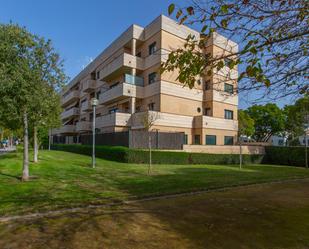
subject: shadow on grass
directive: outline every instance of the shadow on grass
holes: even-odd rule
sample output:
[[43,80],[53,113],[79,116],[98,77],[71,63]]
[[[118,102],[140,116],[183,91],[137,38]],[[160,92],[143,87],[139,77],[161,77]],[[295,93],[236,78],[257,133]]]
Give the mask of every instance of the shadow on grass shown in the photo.
[[0,176],[4,176],[12,178],[19,180],[21,180],[21,177],[20,176],[12,175],[0,172]]

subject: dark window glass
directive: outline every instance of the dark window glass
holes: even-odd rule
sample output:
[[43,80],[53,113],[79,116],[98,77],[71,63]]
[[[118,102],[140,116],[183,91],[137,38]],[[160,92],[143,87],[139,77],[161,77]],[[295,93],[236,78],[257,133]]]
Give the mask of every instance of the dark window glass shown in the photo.
[[109,114],[112,114],[118,112],[118,108],[113,108],[109,110]]
[[204,111],[204,115],[207,116],[211,116],[211,108],[205,108]]
[[184,134],[184,144],[188,144],[188,135],[186,134]]
[[233,119],[233,111],[229,110],[225,110],[224,113],[224,118],[227,119]]
[[155,42],[149,45],[149,55],[151,55],[155,53],[156,51],[156,42]]
[[195,135],[194,138],[194,144],[199,145],[200,143],[200,135]]
[[234,90],[234,88],[232,84],[229,84],[225,83],[224,86],[224,91],[228,93],[233,94]]
[[154,109],[154,107],[155,103],[151,103],[149,104],[148,105],[148,110],[153,111]]
[[206,135],[206,145],[216,145],[216,136],[214,135]]
[[135,55],[138,57],[141,57],[141,52],[139,52]]
[[156,74],[157,76],[156,72],[154,72],[148,75],[148,84],[152,84],[153,83],[156,81]]
[[100,71],[97,71],[96,79],[100,79]]
[[96,94],[96,98],[99,99],[101,92],[102,91],[98,91]]
[[224,139],[224,145],[233,145],[234,143],[234,137],[232,136],[225,136]]
[[201,112],[201,108],[199,106],[197,109],[198,114],[199,113]]

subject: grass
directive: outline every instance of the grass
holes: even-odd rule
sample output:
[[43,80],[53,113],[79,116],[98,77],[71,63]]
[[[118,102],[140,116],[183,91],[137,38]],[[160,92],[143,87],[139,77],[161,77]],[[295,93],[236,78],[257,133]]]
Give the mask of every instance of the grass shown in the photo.
[[238,166],[202,165],[153,165],[153,175],[147,176],[147,165],[129,164],[120,163],[97,159],[97,166],[94,170],[90,167],[91,157],[58,151],[41,151],[38,164],[30,163],[30,174],[36,177],[28,182],[22,182],[17,178],[21,175],[22,153],[14,153],[0,156],[0,216],[44,211],[54,209],[73,207],[81,205],[109,203],[113,201],[125,200],[131,198],[139,198],[147,196],[159,195],[227,187],[231,186],[309,177],[309,170],[302,168],[282,166],[258,165],[245,166],[241,171]]

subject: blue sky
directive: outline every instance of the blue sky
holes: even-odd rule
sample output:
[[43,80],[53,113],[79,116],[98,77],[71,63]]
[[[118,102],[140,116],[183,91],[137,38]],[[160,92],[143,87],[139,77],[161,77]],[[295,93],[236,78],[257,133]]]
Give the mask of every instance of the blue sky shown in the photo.
[[[14,22],[26,27],[30,31],[53,41],[54,46],[64,60],[65,70],[68,76],[72,78],[107,46],[133,23],[144,26],[161,14],[167,14],[168,5],[172,2],[182,6],[189,2],[185,0],[170,0],[172,1],[160,0],[151,1],[145,0],[116,0],[112,1],[96,0],[61,0],[54,0],[50,1],[38,0],[0,0],[0,23]],[[240,107],[243,108],[247,106],[247,96],[240,96]],[[253,97],[249,96],[249,100]]]

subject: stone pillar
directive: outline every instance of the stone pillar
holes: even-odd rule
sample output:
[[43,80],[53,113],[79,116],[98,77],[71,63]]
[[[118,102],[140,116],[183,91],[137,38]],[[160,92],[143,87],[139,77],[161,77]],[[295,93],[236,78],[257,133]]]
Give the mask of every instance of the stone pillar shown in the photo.
[[136,98],[135,97],[131,97],[130,100],[129,105],[130,103],[130,107],[129,110],[130,108],[130,112],[131,114],[135,113],[136,105]]
[[[133,38],[131,44],[131,54],[134,56],[136,56],[136,39]],[[131,75],[136,76],[136,68],[132,68],[131,71]]]

